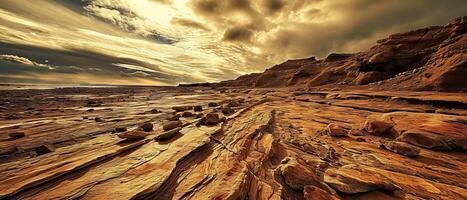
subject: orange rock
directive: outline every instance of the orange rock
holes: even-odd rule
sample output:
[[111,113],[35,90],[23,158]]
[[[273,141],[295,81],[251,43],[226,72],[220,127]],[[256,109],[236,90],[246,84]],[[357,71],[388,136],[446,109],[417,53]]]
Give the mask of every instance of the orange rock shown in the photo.
[[309,185],[308,185],[304,187],[304,198],[307,200],[338,200],[339,198],[335,196],[334,196],[327,192],[315,186]]
[[344,193],[349,194],[353,194],[372,191],[383,190],[388,191],[392,191],[399,188],[387,178],[385,176],[368,171],[362,166],[357,165],[353,164],[349,164],[344,166],[337,169],[331,168],[325,171],[324,177],[324,181],[333,188]]
[[302,191],[306,185],[308,185],[321,186],[322,184],[319,180],[318,176],[310,170],[302,165],[301,165],[294,160],[290,160],[279,168],[280,174],[283,176],[286,183],[289,187],[293,189],[298,191]]
[[367,120],[364,125],[363,129],[372,135],[378,136],[382,137],[395,138],[398,136],[398,132],[394,129],[394,125],[395,124],[384,121],[372,119],[367,119]]
[[394,141],[386,141],[382,143],[382,146],[387,149],[396,153],[410,157],[415,157],[419,155],[420,154],[420,150],[416,147],[413,146],[406,143]]
[[167,131],[170,130],[177,128],[182,126],[184,124],[180,121],[170,121],[168,122],[163,125],[163,130]]
[[451,150],[455,147],[451,146],[450,147],[449,141],[446,137],[424,131],[416,130],[410,130],[406,131],[400,136],[398,138],[399,141],[403,141],[417,146],[429,149],[438,150]]
[[147,137],[148,135],[148,133],[141,131],[136,130],[134,131],[130,131],[122,133],[117,135],[118,137],[123,139],[134,140],[143,139]]
[[329,135],[336,137],[343,137],[347,136],[347,130],[343,127],[332,123],[327,126],[326,130]]

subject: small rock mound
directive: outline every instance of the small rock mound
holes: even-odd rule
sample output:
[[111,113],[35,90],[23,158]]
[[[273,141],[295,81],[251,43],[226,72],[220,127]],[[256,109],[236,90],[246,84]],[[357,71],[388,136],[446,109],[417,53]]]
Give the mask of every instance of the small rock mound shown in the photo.
[[336,124],[330,123],[326,128],[326,132],[330,135],[336,137],[343,137],[347,136],[347,130],[343,127]]
[[118,135],[119,138],[130,140],[137,140],[146,138],[148,135],[149,134],[143,131],[136,130],[134,131],[130,131],[119,134]]
[[206,125],[210,126],[211,125],[215,125],[219,123],[220,123],[220,119],[218,114],[214,113],[210,113],[208,114],[202,118],[201,117],[200,124],[202,125]]
[[203,111],[203,109],[201,105],[196,105],[198,106],[194,106],[193,110],[195,111],[193,112],[199,112]]
[[175,114],[168,116],[166,119],[170,121],[176,121],[180,119],[181,115],[179,114]]
[[54,152],[56,149],[54,145],[50,144],[47,143],[37,147],[34,149],[37,155],[43,155],[49,153]]
[[209,102],[208,105],[210,107],[215,107],[219,106],[219,104],[215,102]]
[[174,129],[173,129],[162,133],[155,138],[155,140],[161,141],[159,140],[165,140],[170,138],[174,136],[175,134],[179,133],[179,131],[183,128],[179,127]]
[[399,134],[398,133],[394,128],[394,124],[381,120],[371,119],[367,119],[367,120],[364,125],[363,129],[372,135],[382,137],[392,138],[396,138]]
[[24,137],[25,137],[25,133],[23,132],[12,132],[14,133],[10,133],[8,134],[10,139],[18,139]]
[[182,126],[184,124],[180,121],[170,121],[166,123],[163,126],[163,130],[166,131],[174,129]]
[[235,111],[235,110],[230,107],[224,107],[226,108],[222,108],[221,112],[225,115],[230,115],[236,112]]
[[153,131],[153,127],[154,127],[152,123],[146,122],[148,123],[145,123],[140,127],[143,131],[148,132],[149,132]]
[[182,113],[182,117],[189,118],[187,117],[192,117],[194,114],[190,112],[186,111]]
[[420,154],[420,150],[417,148],[413,146],[406,143],[394,141],[385,141],[380,145],[384,148],[391,151],[408,157],[415,157],[419,155]]

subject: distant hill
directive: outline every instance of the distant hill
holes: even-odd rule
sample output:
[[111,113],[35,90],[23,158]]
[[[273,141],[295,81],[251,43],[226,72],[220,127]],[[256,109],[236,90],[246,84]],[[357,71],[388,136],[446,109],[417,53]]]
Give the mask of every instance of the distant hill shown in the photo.
[[467,34],[467,16],[457,18],[443,26],[434,26],[399,34],[392,35],[385,39],[379,40],[376,45],[364,52],[349,54],[331,54],[324,59],[318,60],[313,57],[299,60],[290,60],[270,68],[264,72],[241,76],[234,80],[224,81],[214,85],[223,86],[269,87],[287,87],[292,86],[309,88],[316,87],[358,87],[388,90],[429,90],[452,91],[467,91]]

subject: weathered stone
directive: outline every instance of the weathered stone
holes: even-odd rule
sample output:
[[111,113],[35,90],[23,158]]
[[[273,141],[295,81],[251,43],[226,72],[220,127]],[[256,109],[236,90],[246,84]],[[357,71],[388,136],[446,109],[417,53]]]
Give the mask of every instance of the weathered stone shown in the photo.
[[327,126],[326,130],[329,135],[336,137],[343,137],[347,136],[347,130],[343,127],[332,123]]
[[174,129],[182,126],[184,124],[180,121],[170,121],[166,123],[163,126],[163,130],[166,131]]
[[222,108],[222,113],[225,115],[230,115],[236,112],[235,111],[235,110],[229,107],[224,107],[226,108]]
[[97,122],[103,122],[104,120],[103,119],[99,117],[95,117],[94,120]]
[[201,105],[196,105],[198,106],[194,106],[193,110],[196,112],[200,112],[204,110],[203,109]]
[[215,107],[219,106],[219,104],[215,102],[209,102],[208,105],[210,107]]
[[410,130],[403,132],[403,134],[402,135],[398,137],[398,140],[412,144],[416,146],[422,147],[427,149],[440,150],[452,150],[452,147],[450,146],[447,138],[443,136],[419,130]]
[[411,157],[415,157],[419,155],[420,154],[420,150],[418,148],[403,142],[391,141],[385,141],[383,142],[382,143],[382,147],[396,153],[406,156]]
[[187,117],[192,117],[193,115],[193,113],[189,112],[185,111],[187,112],[183,112],[182,115],[182,117],[189,118]]
[[332,195],[324,190],[312,185],[308,185],[304,187],[304,192],[303,190],[304,195],[304,199],[309,200],[339,200],[339,198],[335,196]]
[[220,122],[219,115],[215,113],[210,113],[208,114],[201,119],[201,121],[200,121],[202,125],[215,125],[219,123]]
[[155,138],[155,140],[164,140],[168,139],[172,137],[176,134],[180,132],[179,131],[183,128],[179,127],[174,129],[173,129],[162,133]]
[[285,164],[281,165],[279,169],[281,174],[285,181],[288,186],[293,189],[299,191],[303,191],[304,187],[308,185],[318,186],[322,186],[322,184],[319,180],[318,176],[310,170],[297,162],[294,160],[290,160]]
[[366,131],[355,129],[351,129],[348,133],[349,135],[356,136],[364,136],[366,135]]
[[47,144],[49,143],[45,144],[39,146],[35,148],[35,151],[37,155],[42,155],[56,151],[55,150],[55,148],[53,144]]
[[143,131],[135,130],[134,131],[130,131],[118,134],[117,136],[120,138],[124,139],[133,140],[137,140],[146,138],[148,135],[149,134]]
[[353,164],[349,164],[344,166],[337,169],[331,168],[325,171],[324,176],[324,181],[333,188],[341,192],[348,194],[354,194],[359,193],[379,190],[392,191],[398,188],[395,184],[391,182],[388,178],[380,174],[367,170],[363,167],[358,165]]
[[147,122],[145,123],[140,127],[143,131],[148,132],[153,131],[153,127],[154,127],[152,123]]
[[367,120],[364,125],[363,129],[372,135],[383,137],[394,138],[396,138],[398,135],[397,131],[394,128],[394,124],[387,122],[379,120],[371,119],[367,119]]
[[236,100],[232,100],[228,102],[226,106],[229,107],[237,107],[242,105]]
[[166,119],[170,121],[176,121],[180,119],[181,115],[179,114],[175,114],[168,116]]
[[191,106],[174,106],[171,108],[177,112],[180,112],[193,109],[193,107]]
[[12,139],[17,139],[21,138],[25,136],[25,133],[23,132],[13,132],[8,134],[11,140]]

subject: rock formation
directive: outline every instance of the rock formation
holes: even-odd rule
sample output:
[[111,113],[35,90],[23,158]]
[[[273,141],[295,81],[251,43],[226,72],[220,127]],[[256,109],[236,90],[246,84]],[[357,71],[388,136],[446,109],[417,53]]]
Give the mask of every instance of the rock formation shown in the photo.
[[326,87],[364,88],[400,90],[417,90],[466,91],[467,83],[464,79],[467,72],[467,34],[467,16],[456,19],[443,26],[434,26],[405,33],[391,35],[387,38],[378,41],[376,45],[363,52],[351,54],[338,54],[334,53],[321,60],[317,60],[313,57],[305,59],[291,60],[269,68],[265,72],[241,76],[235,80],[221,82],[220,86],[269,87],[275,87],[294,86],[303,88]]

